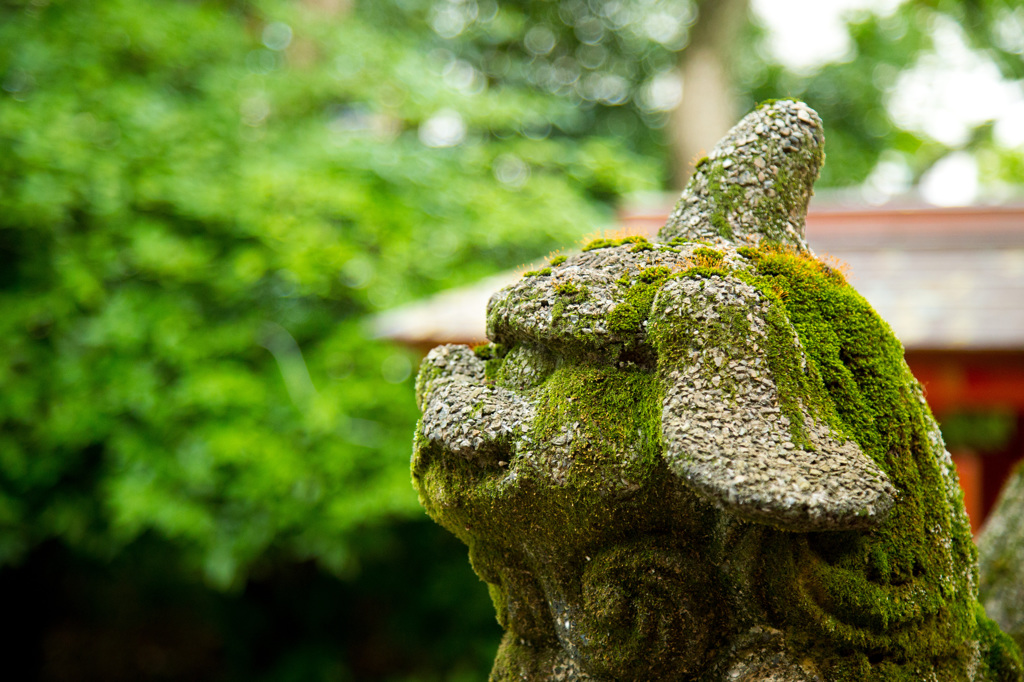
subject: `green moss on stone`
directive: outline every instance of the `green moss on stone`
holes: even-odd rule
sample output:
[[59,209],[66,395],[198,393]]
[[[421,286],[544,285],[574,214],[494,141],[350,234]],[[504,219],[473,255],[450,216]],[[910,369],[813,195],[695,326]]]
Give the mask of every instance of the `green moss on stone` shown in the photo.
[[1021,678],[1021,672],[1024,668],[1024,661],[1020,650],[1012,638],[1001,630],[997,624],[987,617],[983,608],[980,604],[975,604],[975,612],[980,633],[980,641],[984,665],[990,674],[988,678],[1000,682],[1018,682]]
[[727,181],[728,174],[722,163],[715,163],[705,173],[708,186],[708,193],[714,200],[711,204],[712,209],[708,219],[722,238],[733,240],[733,227],[729,220],[729,216],[737,215],[739,206],[744,202],[745,194],[743,186],[736,183]]
[[[637,281],[627,289],[624,295],[624,301],[609,312],[607,319],[608,330],[620,336],[625,336],[637,334],[642,331],[644,322],[648,319],[654,299],[660,286],[672,273],[670,269],[662,266],[641,270],[637,277]],[[620,280],[621,283],[629,280]]]
[[587,287],[579,285],[571,281],[567,281],[555,285],[554,290],[556,294],[572,299],[577,302],[585,299],[587,295]]
[[[805,404],[817,405],[882,468],[899,491],[899,500],[887,521],[870,536],[858,533],[823,533],[800,536],[794,544],[787,536],[778,536],[778,552],[767,552],[779,565],[767,567],[764,575],[777,612],[795,625],[821,634],[821,641],[809,644],[828,659],[843,647],[878,652],[892,670],[887,673],[873,666],[871,675],[847,675],[849,660],[837,661],[829,679],[915,679],[910,670],[942,660],[950,679],[963,679],[952,670],[971,657],[963,642],[972,641],[976,627],[975,602],[969,588],[975,553],[963,514],[950,509],[945,478],[936,447],[931,440],[933,423],[918,386],[903,361],[902,348],[891,331],[863,299],[835,272],[807,255],[765,247],[745,254],[755,262],[755,279],[762,291],[774,297],[773,308],[785,313],[807,354],[808,369],[786,368],[784,356],[772,373],[782,394],[801,395]],[[791,345],[780,332],[771,345],[777,349]],[[797,584],[772,581],[784,575],[799,575]],[[768,321],[777,330],[785,320]],[[786,385],[795,376],[801,385]],[[827,391],[814,391],[819,382]]]
[[593,240],[587,244],[582,249],[583,252],[604,248],[610,248],[627,244],[634,244],[638,246],[652,246],[650,242],[646,237],[640,236],[628,236],[620,239],[601,238]]
[[[723,157],[711,162],[702,170],[707,187],[708,206],[710,210],[708,219],[720,237],[732,241],[734,238],[734,227],[732,221],[737,219],[742,213],[742,209],[747,206],[750,200],[747,189],[731,176],[730,171],[725,165],[727,158]],[[754,215],[760,219],[764,216],[768,216],[777,223],[773,206],[776,202],[766,197],[753,206]],[[757,231],[761,232],[763,226],[759,226]],[[750,229],[751,225],[744,228]],[[765,233],[771,232],[764,229]]]
[[731,271],[725,268],[720,267],[700,266],[694,266],[673,275],[679,278],[710,278],[714,276],[725,277],[730,275]]
[[668,244],[674,246],[680,246],[690,244],[697,244],[710,247],[715,245],[708,241],[699,239],[693,239],[682,236],[678,236],[670,239]]
[[[736,588],[764,594],[765,619],[785,634],[787,649],[816,663],[824,680],[915,682],[934,669],[937,679],[966,681],[974,641],[980,642],[980,679],[1021,682],[1020,652],[980,611],[972,593],[974,552],[965,518],[948,497],[950,470],[940,457],[933,421],[890,329],[837,272],[806,254],[771,246],[766,240],[760,247],[739,249],[750,269],[726,269],[722,252],[709,248],[696,250],[689,269],[675,274],[661,266],[620,278],[622,302],[607,315],[608,331],[627,336],[642,332],[659,288],[671,277],[737,278],[756,288],[767,303],[763,313],[767,328],[764,352],[795,442],[810,447],[803,425],[804,410],[852,440],[879,465],[900,492],[889,518],[875,531],[790,533],[742,524],[758,540],[746,549],[750,574],[736,578]],[[661,458],[661,413],[665,385],[649,365],[619,366],[614,356],[565,351],[542,380],[526,389],[538,405],[530,436],[542,444],[563,438],[557,454],[548,446],[517,463],[514,485],[504,468],[447,457],[416,480],[431,515],[470,545],[471,554],[492,557],[477,570],[487,580],[503,626],[512,628],[502,645],[495,670],[507,680],[524,673],[542,679],[557,647],[547,600],[539,589],[511,582],[531,574],[581,576],[593,550],[623,541],[609,530],[627,528],[638,537],[654,532],[670,538],[683,518],[694,536],[712,533],[711,511],[701,510],[669,492],[676,484]],[[712,328],[687,328],[687,316],[660,327],[648,340],[657,350],[659,363],[685,362],[697,334],[703,347],[719,349],[728,360],[752,334],[744,305],[716,308],[721,323]],[[610,648],[598,666],[608,664],[607,679],[641,679],[619,669],[635,659],[614,648],[617,635],[630,635],[614,616],[593,633]],[[530,457],[564,457],[559,484],[531,468]],[[553,288],[560,302],[587,295],[583,286],[563,281]],[[490,378],[503,355],[493,349],[477,351]],[[508,613],[536,612],[530,626],[512,626]],[[417,456],[442,458],[417,434]],[[609,504],[608,489],[634,490]],[[532,548],[529,562],[514,553],[524,545]],[[529,595],[512,605],[509,594]],[[735,557],[731,546],[722,555]]]
[[[965,679],[970,641],[980,634],[985,665],[995,672],[989,679],[1021,680],[1021,664],[1013,643],[974,611],[978,607],[970,590],[974,551],[965,517],[949,506],[944,466],[932,438],[934,425],[919,388],[902,359],[902,348],[888,327],[835,270],[804,253],[765,245],[740,251],[755,267],[750,271],[692,267],[674,277],[736,277],[754,286],[767,301],[767,360],[794,443],[811,447],[803,425],[802,409],[856,442],[885,472],[900,491],[898,503],[883,526],[870,535],[859,532],[793,534],[770,532],[764,556],[771,557],[761,576],[774,614],[793,627],[792,633],[817,633],[800,643],[826,664],[826,679],[900,682],[920,679],[918,670],[935,667],[941,679]],[[679,328],[680,323],[662,330],[663,338],[652,338],[661,362],[684,361],[695,330]],[[699,330],[702,342],[730,357],[730,339],[744,338],[743,319],[726,320],[728,309],[721,309],[721,328]],[[802,346],[807,362],[802,362],[798,348]]]
[[483,360],[488,360],[494,358],[503,358],[509,350],[501,344],[488,342],[474,346],[472,350],[475,356]]
[[572,281],[565,281],[555,285],[554,290],[556,294],[556,300],[552,308],[552,323],[556,323],[563,318],[565,310],[568,305],[581,303],[586,300],[589,295],[589,291],[586,286],[577,284]]
[[[573,439],[571,452],[573,463],[569,478],[583,486],[601,481],[616,481],[624,475],[637,480],[644,478],[660,462],[662,384],[653,372],[640,370],[629,371],[606,365],[567,364],[555,371],[539,407],[535,425],[541,439],[554,437],[563,432],[566,424],[581,423],[586,433]],[[619,450],[627,445],[634,451],[625,454]]]
[[[574,436],[567,447],[569,465],[564,485],[552,487],[548,478],[536,475],[528,462],[509,463],[517,467],[514,485],[505,479],[505,469],[444,455],[440,445],[426,440],[418,428],[414,448],[413,476],[429,515],[468,544],[476,571],[496,588],[490,589],[503,624],[513,626],[506,618],[510,595],[503,581],[523,581],[528,569],[514,548],[525,546],[557,549],[555,554],[531,557],[532,562],[542,561],[546,570],[568,575],[581,570],[589,556],[612,540],[606,534],[616,528],[633,527],[641,534],[663,534],[673,527],[680,532],[694,532],[707,522],[688,500],[672,495],[673,479],[661,458],[661,408],[664,390],[659,377],[652,371],[637,367],[626,371],[608,364],[576,360],[562,364],[537,388],[538,410],[531,429],[541,443],[564,434],[568,426],[575,424]],[[518,602],[520,628],[524,622],[523,609],[534,613],[539,632],[512,631],[514,641],[525,638],[535,644],[554,640],[544,593],[518,582],[514,592],[527,602]],[[608,491],[622,488],[618,504],[609,504]],[[499,544],[492,547],[480,537]]]
[[703,247],[695,249],[691,257],[692,262],[697,266],[709,267],[714,268],[719,266],[723,262],[724,254],[720,251],[713,249]]
[[649,284],[661,283],[671,275],[672,271],[669,267],[663,266],[657,266],[655,267],[645,268],[640,271],[637,277],[638,281]]
[[485,379],[488,384],[494,384],[498,372],[503,363],[504,358],[508,352],[508,348],[499,343],[484,343],[473,347],[473,351],[476,356],[484,361]]
[[485,368],[485,380],[489,385],[494,383],[503,364],[503,358],[491,358],[485,361],[484,370]]
[[[659,366],[664,373],[693,361],[693,351],[700,351],[698,362],[702,363],[702,374],[707,381],[716,376],[721,383],[717,386],[728,397],[735,397],[734,377],[731,372],[722,372],[721,368],[731,361],[748,355],[746,345],[751,336],[751,322],[748,318],[748,309],[742,305],[724,305],[715,307],[717,322],[696,327],[690,315],[666,316],[665,323],[660,325],[651,333],[650,340],[657,350]],[[700,268],[693,268],[674,275],[679,278],[727,277],[726,271]],[[714,349],[716,354],[708,353],[706,349]],[[721,362],[715,362],[714,354],[720,358]]]

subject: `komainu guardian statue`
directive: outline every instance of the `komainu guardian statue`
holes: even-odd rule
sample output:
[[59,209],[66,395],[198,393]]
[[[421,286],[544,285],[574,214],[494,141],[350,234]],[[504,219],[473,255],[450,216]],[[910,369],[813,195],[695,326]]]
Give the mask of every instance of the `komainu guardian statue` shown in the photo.
[[986,616],[977,601],[977,563],[955,471],[930,411],[891,330],[835,269],[816,259],[803,239],[804,215],[823,156],[823,130],[817,114],[799,102],[783,101],[764,105],[743,119],[698,167],[658,239],[594,240],[576,255],[562,256],[491,297],[487,346],[441,346],[428,354],[416,382],[422,417],[414,439],[413,478],[427,512],[468,546],[472,567],[486,583],[505,632],[490,679],[495,681],[692,680],[707,682],[912,681],[1022,680],[1020,652]]

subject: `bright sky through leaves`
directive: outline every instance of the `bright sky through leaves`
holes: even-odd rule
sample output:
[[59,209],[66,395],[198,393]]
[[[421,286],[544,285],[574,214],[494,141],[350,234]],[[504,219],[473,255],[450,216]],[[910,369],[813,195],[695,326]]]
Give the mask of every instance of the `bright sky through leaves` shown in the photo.
[[[900,76],[888,97],[888,109],[897,125],[923,134],[954,149],[967,143],[974,127],[992,121],[995,141],[1006,148],[1024,145],[1024,95],[1020,83],[1004,79],[995,64],[983,54],[969,48],[960,27],[949,20],[937,20],[931,28],[938,49],[922,56],[915,65]],[[770,32],[769,45],[774,57],[794,71],[810,73],[830,61],[856,59],[843,18],[859,10],[887,14],[896,10],[900,0],[821,0],[811,3],[794,0],[753,0],[753,8]],[[953,151],[922,178],[920,189],[923,199],[937,205],[962,205],[978,201],[980,189],[977,163],[969,153]],[[902,175],[890,160],[881,162],[866,184],[866,200],[883,200],[894,193],[906,190]]]

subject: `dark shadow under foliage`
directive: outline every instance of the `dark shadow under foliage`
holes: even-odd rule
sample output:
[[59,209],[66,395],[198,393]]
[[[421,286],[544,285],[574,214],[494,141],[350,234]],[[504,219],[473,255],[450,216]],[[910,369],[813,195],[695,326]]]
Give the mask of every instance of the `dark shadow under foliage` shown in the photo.
[[256,572],[243,591],[228,594],[184,577],[175,569],[174,548],[151,535],[143,536],[109,564],[79,555],[55,540],[37,547],[22,565],[0,571],[0,598],[8,614],[19,614],[17,630],[5,638],[8,670],[16,679],[61,682],[118,682],[122,680],[305,680],[477,680],[486,678],[500,635],[486,591],[470,570],[463,545],[432,523],[423,519],[401,523],[386,531],[368,531],[360,537],[365,559],[356,577],[345,582],[317,568],[314,563],[276,563],[265,573]]

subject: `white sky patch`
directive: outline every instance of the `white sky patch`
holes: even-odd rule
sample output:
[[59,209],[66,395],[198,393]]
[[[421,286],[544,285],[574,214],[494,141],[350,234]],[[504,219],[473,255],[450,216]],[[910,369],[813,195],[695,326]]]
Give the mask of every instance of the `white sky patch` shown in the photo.
[[421,142],[429,147],[439,148],[456,146],[464,140],[467,130],[464,120],[457,111],[446,109],[439,112],[421,124],[418,132]]
[[911,187],[913,176],[911,169],[905,157],[900,153],[893,151],[888,151],[883,153],[881,158],[861,187],[863,199],[868,203],[874,205],[880,205],[894,197],[906,193]]
[[669,111],[673,109],[681,102],[683,94],[683,84],[678,74],[673,71],[664,71],[659,73],[646,83],[642,90],[641,103],[644,108],[650,111]]
[[1012,148],[1024,146],[1024,98],[1019,98],[1008,107],[997,120],[994,130],[994,136],[997,144]]
[[996,133],[1000,142],[1021,144],[1024,140],[1024,120],[1020,115],[1024,108],[1024,93],[1019,83],[1004,80],[995,64],[982,55],[969,49],[959,27],[951,21],[937,21],[935,36],[936,51],[923,56],[916,65],[900,76],[889,98],[888,108],[896,123],[902,127],[921,132],[948,146],[955,147],[967,142],[972,128],[988,121],[997,121]]
[[[929,137],[953,149],[966,145],[975,127],[992,122],[995,144],[1008,149],[1024,149],[1024,81],[1006,81],[990,58],[969,48],[961,28],[952,20],[937,15],[933,24],[935,48],[899,76],[887,99],[887,107],[896,125]],[[751,0],[752,7],[768,30],[768,46],[774,57],[791,70],[809,75],[826,63],[856,57],[843,20],[856,10],[867,10],[884,16],[893,13],[905,0],[818,0],[812,3],[801,0]],[[937,206],[967,205],[978,200],[980,188],[978,161],[969,154],[958,150],[941,159],[920,179],[919,190],[923,199]],[[895,154],[882,158],[860,189],[865,201],[874,204],[883,203],[910,190],[912,175],[907,160]],[[999,23],[1002,32],[996,38],[1005,49],[1024,52],[1024,9],[1016,8]],[[992,194],[992,185],[985,192]]]
[[774,56],[783,64],[794,71],[808,73],[826,63],[842,59],[852,50],[852,44],[844,23],[844,16],[854,10],[863,9],[885,15],[890,14],[901,4],[901,0],[800,0],[752,0],[752,7],[770,32],[769,45]]
[[979,190],[978,166],[974,157],[965,152],[954,152],[941,159],[921,178],[920,191],[925,201],[938,206],[959,206],[970,205],[977,199]]

